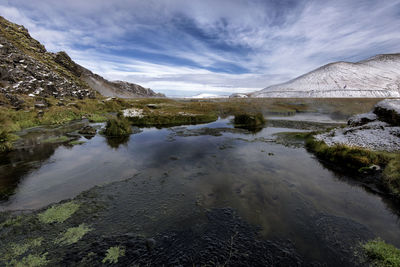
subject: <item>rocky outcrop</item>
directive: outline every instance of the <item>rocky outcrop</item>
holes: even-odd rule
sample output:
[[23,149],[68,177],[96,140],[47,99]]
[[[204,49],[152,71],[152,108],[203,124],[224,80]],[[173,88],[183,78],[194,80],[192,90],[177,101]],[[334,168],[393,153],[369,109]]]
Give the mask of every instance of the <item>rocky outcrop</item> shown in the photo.
[[391,99],[387,99],[377,103],[373,111],[351,117],[348,122],[349,127],[335,129],[329,132],[314,136],[317,140],[321,140],[330,145],[342,144],[352,146],[365,148],[374,150],[395,151],[400,151],[400,100]]
[[376,105],[373,112],[378,116],[379,120],[386,122],[392,125],[399,126],[400,126],[400,99],[387,99],[385,100],[380,102],[376,104]]
[[69,97],[84,98],[88,97],[93,98],[98,93],[108,96],[123,97],[163,97],[164,95],[154,93],[152,90],[144,88],[135,84],[120,82],[109,82],[100,76],[93,73],[89,70],[77,64],[64,52],[55,53],[47,52],[44,46],[30,36],[28,30],[22,26],[12,23],[0,16],[0,95],[5,96],[0,98],[0,103],[5,101],[17,108],[22,104],[17,95],[25,94],[33,97],[37,96],[42,97],[46,97],[53,96],[57,98]]
[[400,54],[387,54],[383,55],[378,55],[369,59],[355,63],[347,62],[337,62],[328,64],[299,77],[284,83],[270,86],[260,91],[249,94],[250,97],[318,97],[322,98],[327,97],[337,98],[344,97],[364,97],[377,98],[400,97]]

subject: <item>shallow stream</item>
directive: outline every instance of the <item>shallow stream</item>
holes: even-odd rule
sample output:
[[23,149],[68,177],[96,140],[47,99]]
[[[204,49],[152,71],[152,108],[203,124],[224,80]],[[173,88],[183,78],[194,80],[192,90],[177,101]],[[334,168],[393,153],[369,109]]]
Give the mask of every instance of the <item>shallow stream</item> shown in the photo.
[[[345,266],[354,264],[352,258],[360,241],[378,237],[400,247],[400,234],[399,209],[393,203],[365,189],[351,177],[327,167],[300,145],[284,145],[276,142],[276,133],[309,130],[305,127],[284,128],[268,125],[257,134],[234,128],[229,117],[209,124],[158,129],[147,128],[122,140],[108,139],[99,134],[90,139],[79,137],[85,143],[77,145],[63,145],[51,143],[32,144],[2,157],[0,168],[0,185],[7,194],[0,203],[0,210],[21,210],[42,208],[48,204],[75,197],[86,190],[108,206],[93,225],[98,236],[110,236],[131,233],[155,238],[160,246],[167,244],[158,240],[167,233],[187,231],[198,233],[213,232],[208,227],[213,227],[212,218],[225,218],[217,212],[241,221],[255,229],[256,237],[248,234],[250,238],[263,241],[273,240],[278,247],[291,246],[287,253],[297,255],[296,264],[305,265],[310,262],[324,263],[333,266],[340,263]],[[311,121],[321,123],[340,123],[344,121],[330,120],[326,115],[302,114],[282,125],[292,125],[293,121]],[[22,134],[24,140],[35,140],[44,133],[35,131]],[[187,256],[172,256],[179,263],[185,265]],[[198,229],[199,225],[209,225],[205,228]],[[218,225],[214,229],[230,227]],[[279,121],[288,118],[273,117]],[[243,261],[238,255],[237,263]],[[100,128],[103,124],[95,124]]]

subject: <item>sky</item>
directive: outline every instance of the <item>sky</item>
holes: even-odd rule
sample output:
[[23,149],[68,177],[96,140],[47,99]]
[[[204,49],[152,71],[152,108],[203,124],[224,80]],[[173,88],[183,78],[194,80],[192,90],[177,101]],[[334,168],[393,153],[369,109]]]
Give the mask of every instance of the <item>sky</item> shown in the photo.
[[250,92],[262,89],[270,85],[287,81],[325,64],[335,61],[358,61],[379,54],[400,52],[400,0],[187,0],[69,0],[65,1],[51,0],[0,0],[0,15],[13,22],[24,25],[33,37],[42,42],[50,52],[66,51],[77,63],[110,80],[123,80],[139,84],[170,96],[192,96],[202,93],[221,95]]

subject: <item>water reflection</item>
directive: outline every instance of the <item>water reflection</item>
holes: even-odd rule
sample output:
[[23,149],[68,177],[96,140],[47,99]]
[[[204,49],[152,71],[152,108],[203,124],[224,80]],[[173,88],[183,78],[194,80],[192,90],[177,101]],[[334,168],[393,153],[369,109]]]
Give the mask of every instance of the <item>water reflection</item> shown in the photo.
[[114,149],[118,149],[121,145],[123,145],[127,146],[128,141],[129,143],[130,136],[128,135],[129,136],[113,137],[108,137],[106,138],[108,146]]

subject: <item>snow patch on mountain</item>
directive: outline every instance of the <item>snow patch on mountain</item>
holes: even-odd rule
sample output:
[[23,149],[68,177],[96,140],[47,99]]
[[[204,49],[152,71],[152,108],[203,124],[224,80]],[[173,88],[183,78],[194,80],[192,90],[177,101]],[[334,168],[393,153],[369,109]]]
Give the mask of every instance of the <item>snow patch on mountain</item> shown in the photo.
[[292,80],[281,84],[270,86],[264,89],[250,94],[251,97],[344,97],[370,97],[375,98],[400,97],[400,54],[387,54],[385,55],[379,55],[366,60],[355,63],[345,62],[339,62],[328,64],[317,69]]

